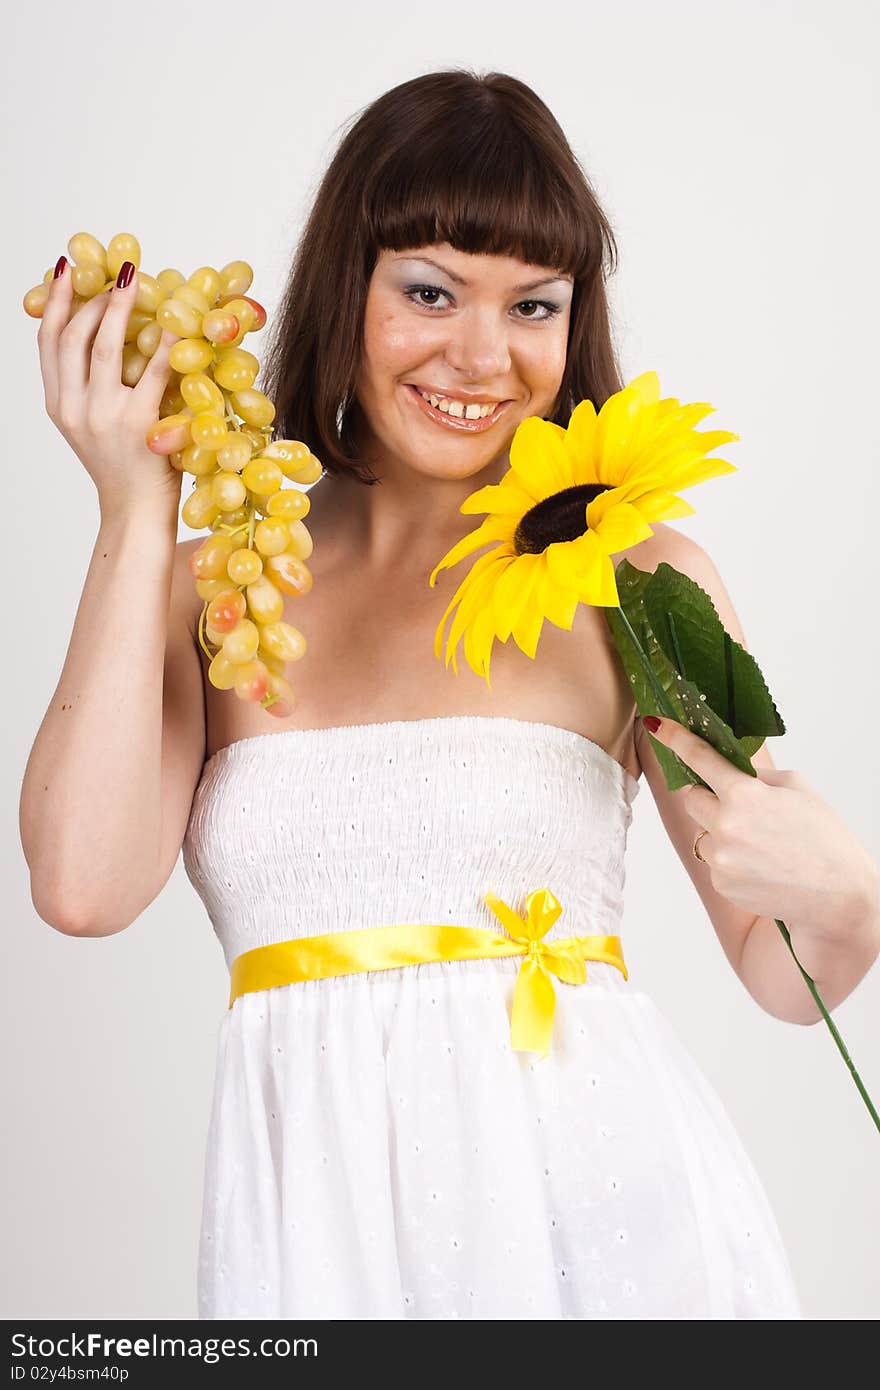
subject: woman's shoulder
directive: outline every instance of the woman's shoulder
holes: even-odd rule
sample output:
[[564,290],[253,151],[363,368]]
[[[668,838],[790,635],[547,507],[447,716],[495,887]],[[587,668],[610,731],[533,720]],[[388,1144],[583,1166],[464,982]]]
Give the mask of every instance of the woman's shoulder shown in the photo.
[[625,558],[636,568],[652,573],[662,561],[686,572],[688,565],[697,566],[710,559],[704,549],[689,535],[664,522],[651,522],[652,535],[644,540],[613,554],[611,558],[615,565]]

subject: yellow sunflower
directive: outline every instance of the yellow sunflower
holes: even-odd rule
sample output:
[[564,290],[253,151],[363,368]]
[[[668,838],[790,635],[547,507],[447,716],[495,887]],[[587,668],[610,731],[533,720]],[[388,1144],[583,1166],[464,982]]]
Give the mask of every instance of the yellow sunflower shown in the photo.
[[486,485],[470,495],[458,509],[464,514],[490,513],[480,526],[452,547],[429,575],[432,588],[440,571],[493,540],[499,544],[476,560],[451,599],[436,631],[435,654],[440,657],[446,619],[457,606],[446,644],[446,663],[457,675],[456,648],[463,637],[467,664],[489,684],[490,658],[495,637],[505,643],[511,634],[522,651],[533,659],[545,618],[570,631],[578,604],[620,606],[611,555],[652,536],[651,521],[688,516],[696,510],[675,491],[737,469],[720,458],[705,458],[710,449],[740,437],[728,431],[699,432],[693,427],[715,408],[705,403],[683,405],[675,398],[660,399],[658,374],[646,371],[608,399],[597,414],[591,400],[582,400],[572,412],[567,429],[536,416],[521,421],[510,444],[510,469],[498,485]]

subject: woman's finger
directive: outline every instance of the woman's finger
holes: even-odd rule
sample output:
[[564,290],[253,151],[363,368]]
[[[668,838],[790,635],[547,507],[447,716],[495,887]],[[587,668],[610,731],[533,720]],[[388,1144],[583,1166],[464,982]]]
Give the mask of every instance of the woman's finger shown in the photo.
[[706,740],[672,718],[645,715],[642,719],[643,725],[656,740],[669,748],[716,793],[721,796],[741,783],[743,778],[752,778],[750,774],[735,766]]
[[91,350],[89,375],[90,405],[100,408],[102,402],[108,405],[118,393],[122,384],[122,355],[129,318],[137,296],[138,288],[138,276],[135,270],[126,288],[114,287],[112,293],[108,293],[109,303],[98,327]]
[[37,340],[44,391],[45,407],[51,419],[57,412],[59,393],[59,378],[58,353],[60,336],[69,321],[73,296],[72,279],[69,263],[59,277],[53,279],[37,333]]
[[164,328],[160,341],[155,351],[134,388],[134,397],[150,420],[158,418],[161,403],[170,375],[169,357],[171,349],[181,338]]
[[90,361],[93,339],[113,296],[109,289],[97,294],[80,308],[63,330],[58,345],[59,413],[67,418],[68,423],[83,416],[89,383]]

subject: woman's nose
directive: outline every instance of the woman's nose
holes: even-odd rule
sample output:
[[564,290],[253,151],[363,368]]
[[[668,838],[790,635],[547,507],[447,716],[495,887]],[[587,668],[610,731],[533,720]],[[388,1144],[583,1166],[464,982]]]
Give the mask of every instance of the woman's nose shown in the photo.
[[511,360],[506,327],[498,321],[496,314],[474,315],[466,322],[462,320],[451,329],[445,352],[445,357],[451,368],[462,377],[481,385],[488,385],[509,372]]

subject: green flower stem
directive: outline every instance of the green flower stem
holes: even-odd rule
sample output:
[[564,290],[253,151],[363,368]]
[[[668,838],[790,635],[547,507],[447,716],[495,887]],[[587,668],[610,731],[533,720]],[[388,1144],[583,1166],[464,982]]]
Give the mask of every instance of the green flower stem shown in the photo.
[[677,721],[678,711],[659,680],[647,654],[644,650],[622,606],[615,610],[626,630],[646,676],[654,691],[658,706],[665,715]]
[[[790,934],[785,924],[779,919],[774,919],[787,944],[792,956],[818,1007],[865,1103],[878,1131],[880,1131],[880,1117],[859,1075],[844,1043],[819,993],[814,981],[799,962],[793,947]],[[677,722],[678,711],[659,680],[648,656],[644,650],[622,606],[614,609],[625,628],[634,651],[655,696],[658,708],[665,715]]]
[[880,1131],[880,1118],[855,1067],[841,1036],[823,1002],[814,982],[798,960],[791,942],[790,934],[785,924],[780,919],[774,919],[819,1009],[865,1103],[878,1131]]

